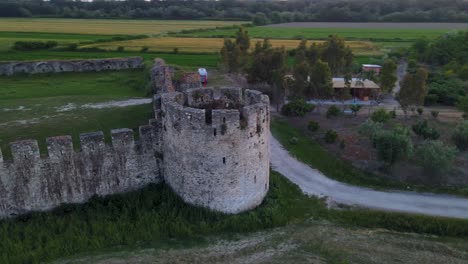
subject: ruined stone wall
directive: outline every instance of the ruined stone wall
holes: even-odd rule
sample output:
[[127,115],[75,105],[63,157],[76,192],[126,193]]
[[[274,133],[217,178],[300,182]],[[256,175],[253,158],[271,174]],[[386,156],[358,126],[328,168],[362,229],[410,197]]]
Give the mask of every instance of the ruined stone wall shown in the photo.
[[39,61],[17,61],[0,63],[0,75],[12,75],[20,73],[32,74],[49,73],[72,72],[86,72],[112,70],[132,69],[144,67],[143,60],[141,57],[131,57],[129,58],[114,58],[102,59],[80,60],[61,60]]
[[161,95],[161,116],[163,116],[163,128],[164,178],[168,185],[185,201],[191,204],[227,213],[236,213],[251,209],[261,204],[268,190],[269,174],[269,129],[270,117],[268,97],[256,91],[246,90],[243,96],[241,89],[235,88],[212,89],[205,88],[188,90],[184,93],[169,93]]
[[162,93],[170,92],[174,92],[175,90],[172,80],[174,73],[174,69],[166,64],[164,60],[157,58],[155,60],[153,68],[151,70],[151,83],[153,90],[155,94]]
[[77,153],[73,149],[72,138],[68,136],[54,137],[47,139],[48,156],[40,157],[38,142],[34,140],[19,141],[11,144],[13,160],[3,160],[0,150],[0,218],[10,217],[32,211],[41,211],[53,208],[63,203],[81,203],[86,201],[94,195],[101,196],[135,190],[143,187],[150,183],[159,183],[162,179],[161,172],[162,168],[160,136],[160,120],[151,120],[149,125],[139,127],[139,141],[134,140],[133,130],[123,129],[112,130],[112,145],[105,145],[103,132],[88,133],[80,135],[81,150]]

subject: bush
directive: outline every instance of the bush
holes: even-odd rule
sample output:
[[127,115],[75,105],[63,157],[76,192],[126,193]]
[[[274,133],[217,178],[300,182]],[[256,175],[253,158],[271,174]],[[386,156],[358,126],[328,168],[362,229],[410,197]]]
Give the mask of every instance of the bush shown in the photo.
[[423,108],[419,107],[418,106],[417,111],[420,116],[423,114],[424,110]]
[[383,129],[383,124],[379,122],[375,122],[370,119],[368,119],[360,126],[359,131],[359,133],[364,136],[368,137],[372,140],[375,135],[375,134]]
[[399,161],[406,160],[410,158],[413,152],[413,146],[411,138],[408,134],[407,130],[403,128],[398,129],[388,130],[382,130],[376,133],[374,137],[374,144],[377,150],[379,159],[389,164],[393,164]]
[[313,120],[311,120],[310,122],[309,120],[308,126],[308,130],[313,132],[317,131],[320,127],[320,125],[318,124],[319,123]]
[[283,106],[281,111],[283,115],[290,116],[304,116],[315,109],[315,106],[308,103],[304,100],[303,99],[299,99],[290,102]]
[[340,149],[344,150],[346,146],[346,143],[344,139],[340,141]]
[[338,137],[338,133],[336,131],[332,130],[327,130],[325,134],[325,135],[324,139],[326,143],[331,144],[335,143]]
[[45,42],[37,41],[17,41],[19,42],[15,42],[12,48],[15,50],[22,51],[36,50],[49,49],[56,47],[59,44],[55,41],[49,41]]
[[425,173],[432,175],[441,175],[450,171],[456,156],[457,151],[455,147],[446,145],[440,141],[426,141],[418,150],[417,155],[418,159],[423,167],[424,167]]
[[353,113],[354,115],[358,115],[356,114],[361,110],[362,106],[363,105],[358,105],[354,104],[356,105],[352,105],[351,104],[350,109]]
[[378,122],[383,123],[387,122],[391,117],[389,113],[387,113],[385,109],[381,108],[379,108],[374,112],[372,113],[371,118],[374,122]]
[[78,44],[74,43],[70,43],[72,44],[68,44],[65,49],[68,51],[76,51],[78,47]]
[[457,126],[453,135],[452,134],[452,139],[459,150],[464,151],[468,149],[468,121],[463,121]]
[[328,118],[336,117],[340,115],[341,114],[341,110],[336,106],[330,106],[327,111],[326,116]]
[[140,51],[142,53],[147,53],[149,50],[149,48],[147,47],[142,47]]
[[438,111],[437,111],[431,111],[431,113],[432,117],[436,119],[437,117],[438,119],[439,113]]
[[416,135],[423,137],[425,139],[437,140],[440,136],[440,134],[434,129],[430,127],[429,126],[427,120],[423,120],[425,121],[420,121],[412,126],[412,129]]
[[389,114],[392,119],[396,119],[397,115],[395,110],[391,110],[389,113]]
[[122,46],[118,46],[116,51],[121,52],[122,52],[126,49]]

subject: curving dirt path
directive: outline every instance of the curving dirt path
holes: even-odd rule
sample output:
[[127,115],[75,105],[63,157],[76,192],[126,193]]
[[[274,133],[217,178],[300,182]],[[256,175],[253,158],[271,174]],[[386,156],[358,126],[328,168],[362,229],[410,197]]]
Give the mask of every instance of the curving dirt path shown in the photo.
[[318,170],[314,169],[292,157],[274,137],[270,135],[270,157],[272,166],[274,170],[280,173],[299,186],[305,194],[321,197],[327,197],[329,202],[389,211],[393,211],[422,214],[436,216],[459,218],[468,219],[468,199],[454,196],[425,193],[421,193],[400,191],[378,191],[367,188],[348,185],[328,178]]

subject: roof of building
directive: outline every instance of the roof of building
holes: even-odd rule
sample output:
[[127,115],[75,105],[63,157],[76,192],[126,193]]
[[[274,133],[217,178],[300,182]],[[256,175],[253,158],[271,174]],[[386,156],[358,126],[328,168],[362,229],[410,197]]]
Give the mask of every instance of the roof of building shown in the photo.
[[365,67],[372,68],[382,68],[382,66],[373,64],[364,64],[361,66]]
[[[354,88],[357,89],[361,88],[374,89],[380,89],[380,87],[374,82],[368,79],[364,79],[352,78],[352,80],[350,88]],[[333,88],[339,89],[340,88],[346,88],[344,78],[334,78],[332,79],[333,83]]]

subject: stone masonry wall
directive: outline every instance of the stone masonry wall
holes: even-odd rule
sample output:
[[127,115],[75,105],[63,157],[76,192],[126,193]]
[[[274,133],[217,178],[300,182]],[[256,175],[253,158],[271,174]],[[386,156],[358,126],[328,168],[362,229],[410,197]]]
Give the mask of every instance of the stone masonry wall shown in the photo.
[[142,57],[130,57],[128,58],[114,58],[102,59],[80,60],[61,60],[39,61],[17,61],[0,63],[0,75],[12,75],[20,73],[32,74],[49,73],[72,72],[83,72],[113,70],[131,69],[140,68],[144,66]]
[[136,190],[149,184],[164,181],[185,201],[191,204],[226,213],[237,213],[251,209],[261,204],[269,188],[269,134],[270,116],[268,96],[256,91],[237,88],[203,88],[189,89],[183,92],[175,92],[172,82],[173,69],[165,65],[164,60],[156,59],[151,76],[155,90],[154,105],[155,118],[139,128],[139,138],[136,142],[131,129],[112,130],[112,145],[105,145],[102,131],[80,135],[81,151],[74,151],[71,136],[52,137],[47,139],[47,155],[41,158],[37,140],[18,141],[11,144],[12,160],[4,160],[0,149],[0,218],[11,217],[33,211],[49,210],[63,203],[83,203],[95,195],[102,196]]
[[38,144],[36,140],[28,140],[11,143],[13,161],[3,160],[0,150],[0,218],[10,217],[32,211],[41,211],[53,208],[63,203],[80,203],[85,202],[94,195],[101,196],[135,190],[143,187],[150,183],[159,183],[162,179],[161,171],[162,167],[160,136],[160,127],[157,120],[151,120],[149,125],[141,126],[139,130],[140,136],[138,141],[134,140],[133,130],[123,129],[112,130],[112,145],[105,145],[103,132],[88,133],[80,135],[81,150],[77,153],[73,149],[72,138],[68,136],[53,137],[47,139],[48,156],[44,157],[40,156]]
[[[246,90],[243,96],[240,88],[225,88],[218,90],[206,88],[189,90],[184,93],[167,93],[161,95],[161,116],[163,116],[163,128],[164,178],[167,184],[185,201],[191,204],[227,213],[237,213],[254,208],[260,204],[268,191],[269,173],[269,101],[267,96],[255,91]],[[202,109],[211,104],[216,100],[218,106],[225,106],[225,109]]]

